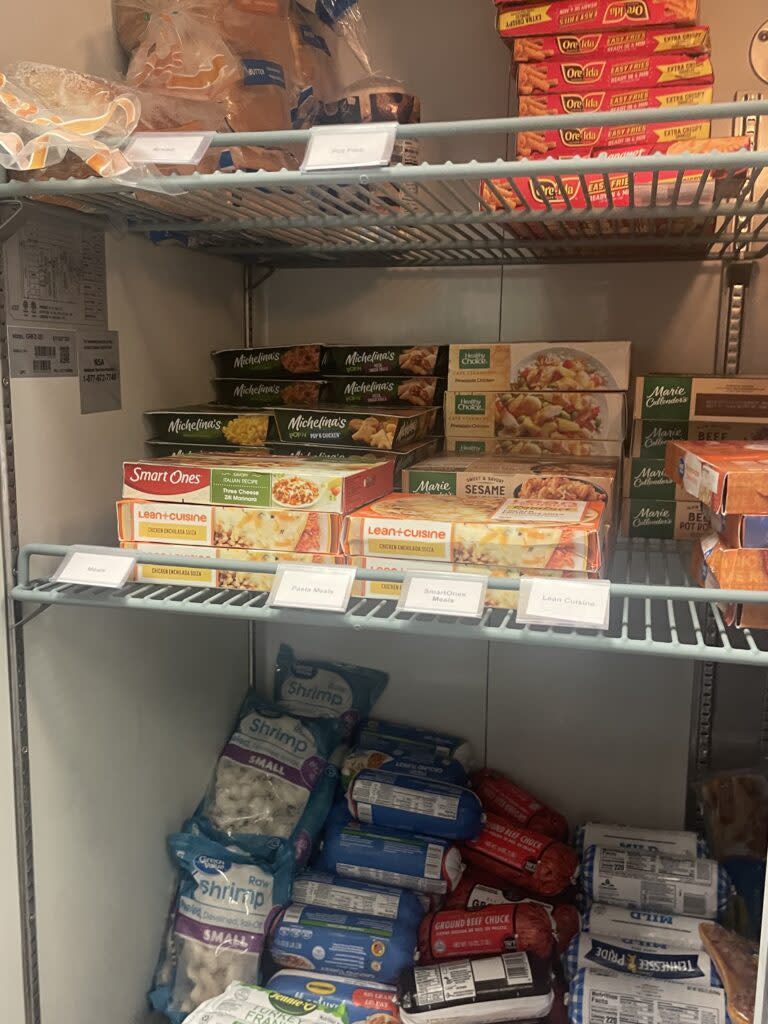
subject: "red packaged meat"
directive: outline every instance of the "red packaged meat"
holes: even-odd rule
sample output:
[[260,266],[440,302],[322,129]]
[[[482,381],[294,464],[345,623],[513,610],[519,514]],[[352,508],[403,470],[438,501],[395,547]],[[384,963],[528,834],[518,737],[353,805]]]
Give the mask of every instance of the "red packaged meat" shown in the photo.
[[463,857],[469,863],[502,879],[543,895],[558,895],[575,881],[580,868],[576,850],[548,836],[526,829],[514,827],[495,814],[488,814],[485,827],[477,838],[462,844]]
[[563,841],[567,840],[569,831],[567,821],[562,815],[536,800],[533,796],[499,773],[488,769],[482,769],[471,776],[471,784],[486,810],[506,818],[514,824]]
[[542,905],[532,902],[498,904],[477,910],[445,910],[425,916],[419,929],[418,946],[422,962],[513,952],[528,952],[545,959],[552,955],[555,940],[553,919]]

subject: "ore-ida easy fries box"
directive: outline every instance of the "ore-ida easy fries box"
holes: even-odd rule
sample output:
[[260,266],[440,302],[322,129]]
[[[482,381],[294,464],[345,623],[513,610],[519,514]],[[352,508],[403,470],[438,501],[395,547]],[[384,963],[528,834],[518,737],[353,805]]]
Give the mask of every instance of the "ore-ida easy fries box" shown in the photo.
[[634,28],[623,31],[613,31],[582,33],[570,32],[552,35],[503,37],[512,50],[513,58],[517,63],[533,61],[567,60],[581,58],[629,59],[670,53],[683,54],[709,54],[711,50],[710,30],[705,26],[695,26],[688,28]]
[[683,25],[695,25],[698,19],[699,9],[698,0],[590,0],[563,0],[540,3],[512,3],[507,0],[496,0],[498,8],[497,26],[500,36],[516,37],[544,35],[593,30],[614,30],[618,28],[636,28],[646,26]]
[[621,90],[638,87],[654,88],[683,83],[710,84],[715,80],[711,59],[705,55],[670,54],[643,57],[629,56],[623,59],[576,59],[546,61],[520,64],[517,71],[518,96],[552,93],[566,94],[570,93],[591,92],[596,89]]

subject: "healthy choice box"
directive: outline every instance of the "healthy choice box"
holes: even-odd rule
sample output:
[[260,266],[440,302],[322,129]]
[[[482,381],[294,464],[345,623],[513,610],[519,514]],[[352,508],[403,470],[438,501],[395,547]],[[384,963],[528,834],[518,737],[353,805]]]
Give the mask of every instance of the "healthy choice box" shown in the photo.
[[262,445],[272,431],[272,415],[270,411],[250,412],[241,409],[209,404],[183,406],[167,410],[154,410],[145,413],[150,440],[176,444],[194,444],[257,447]]
[[699,0],[562,0],[537,3],[496,0],[498,10],[497,19],[498,32],[503,37],[537,36],[596,30],[634,29],[648,26],[695,25],[699,18]]
[[268,348],[248,348],[221,350],[211,353],[217,378],[245,378],[256,377],[275,378],[311,376],[319,374],[323,348],[319,345]]
[[634,28],[622,31],[588,32],[566,32],[561,34],[517,37],[504,36],[512,51],[513,59],[518,63],[534,61],[558,61],[565,62],[579,58],[636,59],[670,53],[691,55],[711,53],[710,29],[705,26],[694,26],[687,28]]
[[507,391],[503,392],[447,391],[445,398],[445,434],[461,437],[545,438],[551,440],[622,441],[626,431],[626,406],[624,393]]
[[544,438],[530,438],[516,439],[492,437],[465,437],[449,436],[445,438],[445,452],[461,455],[482,456],[522,456],[528,458],[550,457],[581,458],[621,459],[623,455],[623,441],[565,440],[551,440]]
[[172,456],[167,458],[123,463],[123,498],[262,508],[311,509],[324,512],[348,512],[390,492],[393,487],[393,464],[390,459],[353,465],[338,463],[314,463],[305,459],[276,456],[246,457],[231,455],[212,455],[195,459],[187,456]]
[[629,388],[631,343],[627,341],[574,342],[531,343],[451,345],[449,354],[448,387],[454,391],[464,389],[500,391],[505,389],[539,391],[620,391]]
[[447,362],[447,346],[441,345],[420,346],[408,345],[393,345],[389,346],[327,346],[324,351],[322,366],[323,372],[332,375],[346,375],[356,377],[373,375],[394,376],[418,376],[427,377],[444,375]]
[[667,444],[672,441],[716,442],[735,441],[768,441],[768,422],[735,422],[731,423],[637,420],[633,421],[630,449],[630,457],[665,459]]
[[309,409],[297,408],[275,408],[273,412],[280,441],[366,447],[384,451],[398,450],[413,442],[427,437],[434,431],[439,410],[435,408],[420,409],[390,406],[376,407],[375,411],[347,406],[328,404]]
[[561,569],[596,572],[601,568],[604,531],[603,519],[605,507],[602,502],[547,501],[489,498],[472,499],[439,495],[393,494],[349,515],[345,521],[343,548],[346,554],[365,557],[381,556],[466,564],[485,564],[518,569]]
[[650,56],[631,56],[624,59],[571,59],[563,61],[556,60],[520,64],[517,73],[517,89],[520,96],[548,93],[588,92],[596,88],[621,89],[638,86],[658,87],[679,83],[711,84],[715,79],[711,59],[706,55],[670,54]]
[[691,496],[704,503],[716,514],[731,515],[735,514],[758,515],[768,512],[768,443],[734,442],[722,443],[672,442],[666,447],[665,470],[668,476]]
[[655,374],[636,378],[633,419],[646,421],[732,423],[744,422],[768,424],[768,377],[754,377],[738,376],[730,377]]
[[711,530],[708,517],[701,504],[695,501],[660,501],[649,499],[633,499],[622,502],[621,535],[625,537],[674,540],[679,541],[686,540],[702,535]]

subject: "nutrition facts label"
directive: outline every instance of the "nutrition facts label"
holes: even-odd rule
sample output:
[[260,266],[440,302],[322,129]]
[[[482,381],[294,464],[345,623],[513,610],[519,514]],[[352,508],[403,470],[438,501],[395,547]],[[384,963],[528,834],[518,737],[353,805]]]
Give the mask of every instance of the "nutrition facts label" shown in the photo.
[[629,853],[598,848],[595,862],[593,891],[596,898],[603,902],[624,904],[641,908],[650,907],[658,911],[704,918],[715,916],[718,908],[717,877],[710,862],[705,860],[687,861],[651,854]]
[[677,982],[644,982],[640,988],[635,979],[630,979],[595,970],[588,970],[585,975],[583,1011],[579,1016],[590,1024],[725,1024],[726,1018],[724,992],[718,989],[699,988]]
[[422,1006],[473,1000],[480,996],[496,996],[500,998],[510,994],[509,990],[532,984],[533,979],[528,956],[522,952],[495,957],[480,958],[473,961],[461,960],[435,967],[416,968],[414,972],[417,1005]]
[[353,799],[362,804],[376,805],[406,812],[437,817],[448,820],[456,820],[459,802],[457,797],[421,792],[388,784],[361,779],[354,782]]
[[366,914],[395,920],[399,912],[400,897],[394,894],[380,893],[373,891],[363,892],[345,887],[336,883],[332,884],[314,881],[304,881],[299,879],[294,884],[294,898],[303,904],[323,906],[350,913]]

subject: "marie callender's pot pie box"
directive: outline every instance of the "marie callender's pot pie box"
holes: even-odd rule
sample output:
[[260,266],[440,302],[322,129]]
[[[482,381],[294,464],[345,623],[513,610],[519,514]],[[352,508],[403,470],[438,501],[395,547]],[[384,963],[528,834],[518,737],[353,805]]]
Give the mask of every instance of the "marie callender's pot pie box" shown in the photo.
[[465,564],[482,564],[521,569],[555,569],[596,572],[601,568],[604,531],[604,504],[600,502],[552,501],[488,498],[469,499],[460,497],[413,494],[393,494],[351,514],[345,520],[343,547],[346,554],[357,556],[383,556]]

